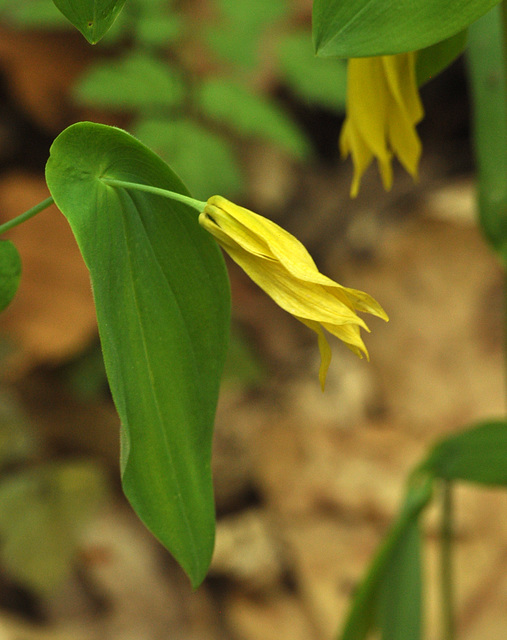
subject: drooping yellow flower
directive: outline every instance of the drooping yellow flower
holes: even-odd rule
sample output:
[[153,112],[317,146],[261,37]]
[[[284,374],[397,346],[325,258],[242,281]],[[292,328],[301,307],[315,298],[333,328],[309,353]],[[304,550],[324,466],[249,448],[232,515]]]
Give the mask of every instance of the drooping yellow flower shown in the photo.
[[355,197],[358,192],[362,175],[371,162],[376,156],[385,190],[390,190],[392,183],[392,173],[391,160],[394,154],[409,173],[415,178],[421,151],[421,144],[415,126],[423,118],[423,110],[418,91],[415,69],[415,52],[396,55],[348,59],[347,92],[347,114],[340,138],[341,156],[346,157],[351,153],[354,166],[354,174],[350,196]]
[[356,311],[371,313],[387,321],[388,317],[380,305],[369,295],[361,291],[344,287],[320,273],[306,248],[293,236],[273,222],[233,203],[220,196],[212,196],[199,217],[200,224],[213,235],[220,245],[257,285],[263,289],[277,304],[311,329],[317,333],[321,360],[319,378],[323,390],[331,356],[331,350],[322,328],[340,339],[360,357],[369,355],[360,334],[360,328],[368,329],[364,321],[357,315]]

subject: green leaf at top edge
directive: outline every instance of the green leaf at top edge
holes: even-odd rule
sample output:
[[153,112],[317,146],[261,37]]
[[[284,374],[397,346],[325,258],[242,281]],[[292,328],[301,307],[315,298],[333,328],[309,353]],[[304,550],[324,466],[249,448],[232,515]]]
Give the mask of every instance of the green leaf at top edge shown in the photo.
[[80,31],[90,44],[95,44],[104,36],[111,26],[125,4],[125,0],[53,0],[54,4],[69,21]]
[[419,50],[451,37],[463,30],[497,4],[500,0],[414,0],[355,0],[351,3],[340,0],[314,0],[313,9],[313,33],[315,50],[318,56],[359,57],[386,55]]
[[92,123],[78,123],[63,131],[52,144],[45,179],[57,205],[68,220],[90,273],[107,376],[122,425],[121,454],[122,483],[126,495],[143,522],[166,545],[197,587],[206,575],[213,549],[215,520],[210,462],[213,426],[220,379],[227,349],[230,304],[228,280],[220,250],[212,238],[198,224],[198,212],[179,202],[136,190],[105,186],[100,177],[139,183],[186,194],[185,186],[164,162],[140,142],[120,129]]

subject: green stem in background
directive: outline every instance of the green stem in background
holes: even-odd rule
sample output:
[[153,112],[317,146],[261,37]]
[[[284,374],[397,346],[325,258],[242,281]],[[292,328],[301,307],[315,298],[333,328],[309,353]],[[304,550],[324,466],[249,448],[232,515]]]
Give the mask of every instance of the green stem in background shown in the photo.
[[472,118],[478,182],[478,213],[479,221],[486,237],[507,264],[507,96],[504,58],[507,54],[504,33],[506,28],[507,12],[505,0],[469,27],[467,56],[469,81],[472,101]]
[[181,202],[191,207],[196,209],[201,213],[204,209],[206,203],[184,195],[174,192],[149,185],[142,184],[107,178],[101,178],[101,182],[112,187],[117,187],[142,191]]
[[452,562],[453,527],[452,483],[446,479],[442,483],[442,509],[441,532],[441,567],[440,571],[441,585],[442,611],[443,640],[455,640],[454,601],[454,592]]
[[0,235],[21,224],[27,220],[31,218],[45,209],[52,205],[54,201],[51,196],[25,212],[5,223],[0,226]]

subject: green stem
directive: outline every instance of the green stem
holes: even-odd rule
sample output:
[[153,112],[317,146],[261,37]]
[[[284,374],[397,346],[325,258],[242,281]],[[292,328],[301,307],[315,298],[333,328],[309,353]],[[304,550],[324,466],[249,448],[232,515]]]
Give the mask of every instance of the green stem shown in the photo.
[[454,602],[454,592],[452,562],[453,526],[452,522],[453,518],[452,485],[450,481],[444,480],[442,483],[442,510],[441,533],[441,586],[442,610],[443,636],[444,640],[455,640]]
[[54,201],[52,197],[49,197],[17,217],[1,225],[0,226],[0,235],[6,232],[24,222],[37,214],[50,206]]
[[107,178],[101,178],[101,181],[105,184],[111,186],[142,191],[181,202],[196,209],[201,213],[204,209],[206,203],[184,195],[174,192],[149,185],[142,184]]

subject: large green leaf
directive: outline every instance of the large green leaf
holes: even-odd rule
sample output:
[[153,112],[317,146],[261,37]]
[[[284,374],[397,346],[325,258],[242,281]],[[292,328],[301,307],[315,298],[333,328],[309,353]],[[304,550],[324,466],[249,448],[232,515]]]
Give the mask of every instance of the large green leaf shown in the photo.
[[21,276],[21,259],[15,246],[10,240],[0,240],[0,311],[4,310],[11,302],[18,288]]
[[63,14],[84,36],[91,44],[95,44],[101,39],[111,26],[125,3],[125,0],[53,0],[54,4]]
[[429,471],[439,477],[448,480],[461,480],[490,485],[507,485],[507,421],[500,420],[481,423],[475,427],[446,438],[436,445],[422,466]]
[[185,194],[187,189],[163,161],[133,137],[118,129],[91,123],[79,123],[66,129],[53,143],[46,171],[47,183],[58,207],[67,217],[90,272],[107,375],[122,424],[122,480],[125,493],[142,520],[178,560],[195,586],[202,581],[209,565],[214,543],[214,506],[210,465],[212,432],[220,378],[225,357],[229,322],[229,287],[223,259],[216,243],[198,224],[196,211],[180,203],[133,189],[115,188],[103,184],[101,177],[145,184]]
[[391,54],[421,49],[452,36],[465,28],[499,2],[499,0],[355,0],[349,3],[342,0],[314,0],[313,11],[313,28],[315,51],[321,56],[358,57]]

